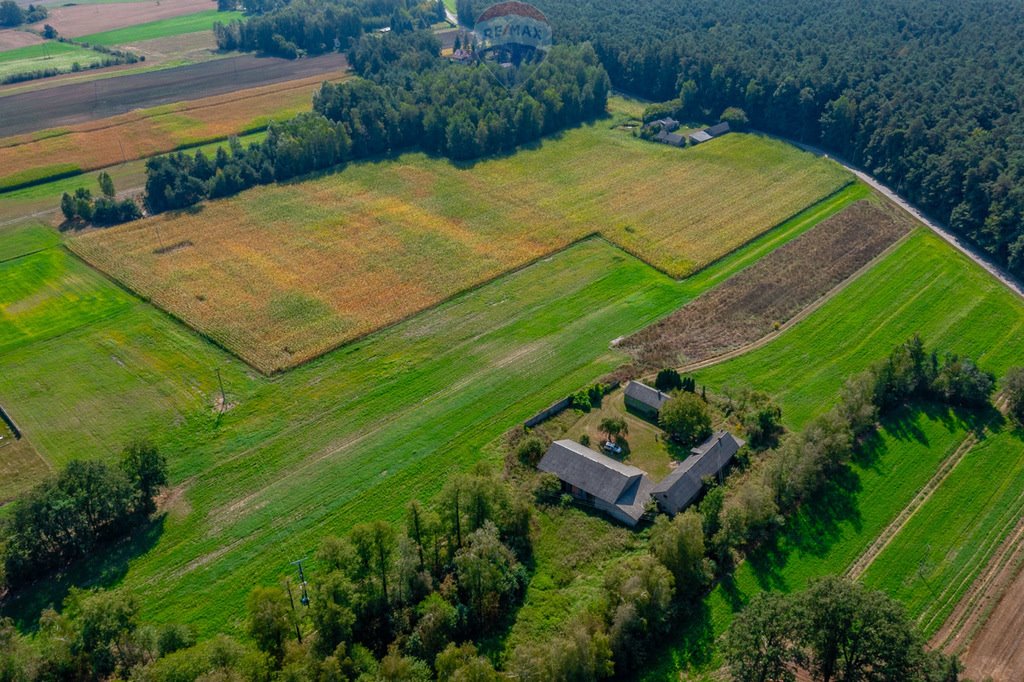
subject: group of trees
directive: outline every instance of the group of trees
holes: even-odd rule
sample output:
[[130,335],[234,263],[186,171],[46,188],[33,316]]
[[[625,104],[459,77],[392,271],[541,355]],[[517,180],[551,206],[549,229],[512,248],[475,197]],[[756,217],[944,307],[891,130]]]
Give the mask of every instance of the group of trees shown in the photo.
[[24,9],[13,0],[2,0],[0,3],[0,27],[15,27],[24,24],[30,24],[35,23],[47,18],[48,14],[47,9],[41,5],[34,5],[30,4]]
[[60,207],[66,221],[88,223],[103,226],[126,222],[140,218],[142,214],[140,208],[133,199],[127,198],[120,201],[116,200],[116,192],[112,179],[106,171],[101,171],[97,177],[102,196],[94,198],[90,190],[83,187],[77,188],[73,194],[63,193],[61,200]]
[[[316,632],[300,645],[296,633],[305,630],[304,615],[293,611],[285,591],[277,587],[254,590],[249,601],[249,632],[259,648],[288,679],[351,679],[361,674],[400,668],[410,672],[394,679],[427,680],[442,672],[459,679],[451,668],[471,667],[492,680],[493,666],[474,652],[471,640],[492,634],[507,625],[507,616],[522,596],[527,576],[524,562],[531,556],[530,506],[507,484],[482,465],[465,474],[454,477],[441,492],[436,508],[430,509],[415,501],[409,505],[401,527],[381,521],[356,526],[348,537],[326,539],[311,565],[308,616],[310,628]],[[343,671],[341,678],[331,677],[334,671]]]
[[956,659],[926,650],[922,639],[900,604],[882,592],[870,590],[859,583],[841,577],[826,577],[812,582],[808,589],[794,594],[764,593],[756,596],[732,623],[724,639],[724,652],[732,678],[738,682],[795,682],[797,667],[807,670],[816,682],[854,682],[860,680],[898,680],[908,682],[957,682],[960,669]]
[[439,45],[430,34],[415,34],[366,39],[350,52],[354,69],[366,78],[337,84],[325,83],[314,99],[313,111],[270,125],[265,141],[245,147],[231,139],[229,153],[221,148],[213,160],[200,150],[192,155],[181,152],[147,160],[146,207],[152,213],[189,206],[206,198],[226,196],[255,185],[279,181],[360,158],[418,146],[457,159],[469,159],[510,149],[541,136],[602,114],[606,105],[609,84],[593,50],[587,46],[554,50],[545,62],[520,66],[510,77],[524,80],[521,88],[510,90],[496,81],[483,64],[468,68],[438,59]]
[[387,27],[392,33],[399,34],[427,28],[446,18],[442,0],[295,0],[289,3],[277,3],[271,8],[260,7],[246,8],[251,16],[225,24],[220,22],[215,23],[213,29],[218,47],[223,50],[257,51],[288,58],[347,50],[351,42],[368,30]]
[[165,458],[149,443],[137,442],[125,447],[120,466],[113,467],[99,461],[73,460],[61,471],[43,481],[12,503],[10,510],[0,522],[0,555],[3,569],[2,582],[8,589],[15,590],[53,570],[65,568],[72,562],[93,552],[104,543],[121,536],[146,519],[155,509],[154,497],[158,488],[166,483],[167,467]]
[[[556,41],[592,43],[616,87],[659,101],[673,100],[681,117],[713,119],[730,107],[742,108],[753,127],[823,146],[853,161],[1020,275],[1024,273],[1024,118],[1018,95],[1024,88],[1024,68],[1016,49],[1024,7],[992,0],[953,6],[938,0],[916,0],[894,4],[835,3],[823,8],[816,0],[784,0],[767,4],[733,0],[695,0],[682,6],[649,0],[627,4],[606,0],[536,0],[556,29]],[[478,12],[488,0],[472,1]]]
[[706,556],[702,520],[696,512],[691,510],[672,519],[662,516],[657,519],[651,531],[649,553],[621,558],[606,570],[600,598],[593,607],[569,619],[567,629],[544,644],[533,643],[520,645],[513,651],[509,667],[517,679],[527,682],[536,682],[609,679],[619,672],[639,671],[653,649],[670,630],[691,602],[703,595],[712,578],[712,566]]

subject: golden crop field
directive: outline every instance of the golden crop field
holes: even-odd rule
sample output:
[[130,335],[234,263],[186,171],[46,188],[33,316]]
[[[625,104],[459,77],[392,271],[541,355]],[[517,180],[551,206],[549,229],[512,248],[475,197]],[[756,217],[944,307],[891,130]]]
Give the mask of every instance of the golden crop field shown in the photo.
[[257,188],[230,199],[207,203],[195,209],[83,235],[70,241],[73,251],[267,373],[287,368],[410,315],[588,236],[597,233],[677,278],[696,271],[850,182],[852,178],[836,164],[763,137],[735,134],[684,151],[644,141],[602,123],[569,131],[515,155],[461,165],[419,154],[357,164],[313,180]]
[[71,170],[88,171],[262,128],[272,120],[286,119],[311,108],[312,94],[326,80],[336,81],[344,78],[344,71],[339,71],[319,76],[283,82],[221,95],[136,111],[69,127],[10,137],[0,140],[0,188],[19,184],[21,178],[40,179],[47,176],[47,169],[53,169],[53,175]]

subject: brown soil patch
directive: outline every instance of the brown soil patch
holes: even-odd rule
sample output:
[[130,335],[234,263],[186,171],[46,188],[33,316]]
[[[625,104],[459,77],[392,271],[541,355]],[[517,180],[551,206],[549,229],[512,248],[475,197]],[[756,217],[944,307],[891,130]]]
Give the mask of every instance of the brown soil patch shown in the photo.
[[42,31],[43,24],[49,24],[55,27],[60,34],[66,37],[76,37],[199,12],[217,8],[211,0],[151,0],[145,2],[78,5],[64,7],[52,8],[46,20],[32,27]]
[[38,35],[26,31],[15,29],[0,30],[0,51],[4,51],[37,44],[42,43],[43,39]]
[[965,675],[972,679],[990,679],[996,682],[1016,682],[1024,677],[1024,573],[1020,572],[1024,564],[1024,520],[1022,520],[1004,541],[931,642],[933,646],[941,648],[948,653],[957,653],[966,667]]
[[913,228],[913,221],[893,208],[865,200],[853,204],[691,302],[667,318],[623,340],[618,347],[630,352],[638,369],[644,371],[707,359],[746,345],[766,336],[854,274]]

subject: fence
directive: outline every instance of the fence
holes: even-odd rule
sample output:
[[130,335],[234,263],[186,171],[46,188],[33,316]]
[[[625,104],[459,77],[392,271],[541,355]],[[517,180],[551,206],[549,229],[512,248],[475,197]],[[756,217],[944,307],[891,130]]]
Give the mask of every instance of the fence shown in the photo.
[[[531,428],[544,421],[560,413],[571,406],[573,402],[572,395],[553,404],[524,422],[524,427]],[[619,387],[620,383],[616,380],[605,386],[604,395],[606,395]]]
[[6,411],[0,405],[0,418],[10,429],[16,440],[20,439],[22,434],[20,430],[16,424]]

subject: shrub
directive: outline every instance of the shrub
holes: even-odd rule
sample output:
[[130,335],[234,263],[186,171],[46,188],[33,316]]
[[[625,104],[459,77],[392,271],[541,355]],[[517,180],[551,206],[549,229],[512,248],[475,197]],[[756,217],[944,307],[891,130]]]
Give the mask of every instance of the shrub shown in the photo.
[[517,455],[522,463],[535,467],[543,456],[545,449],[543,441],[539,438],[535,436],[529,436],[521,441],[517,449]]
[[1009,413],[1015,419],[1024,426],[1024,367],[1014,367],[1008,371],[1002,382],[1003,389],[1006,395]]
[[683,381],[677,370],[670,368],[665,368],[658,372],[655,382],[655,389],[668,393],[675,390],[679,390],[683,388]]
[[683,391],[674,395],[662,408],[659,418],[659,422],[663,429],[685,447],[693,447],[709,437],[712,432],[710,415],[706,404],[697,395]]
[[549,473],[543,473],[538,478],[537,484],[534,491],[534,496],[538,503],[545,504],[554,504],[560,501],[561,493],[561,483],[556,475]]
[[590,395],[587,389],[582,389],[571,395],[571,403],[573,408],[580,410],[584,412],[589,412],[592,406]]

